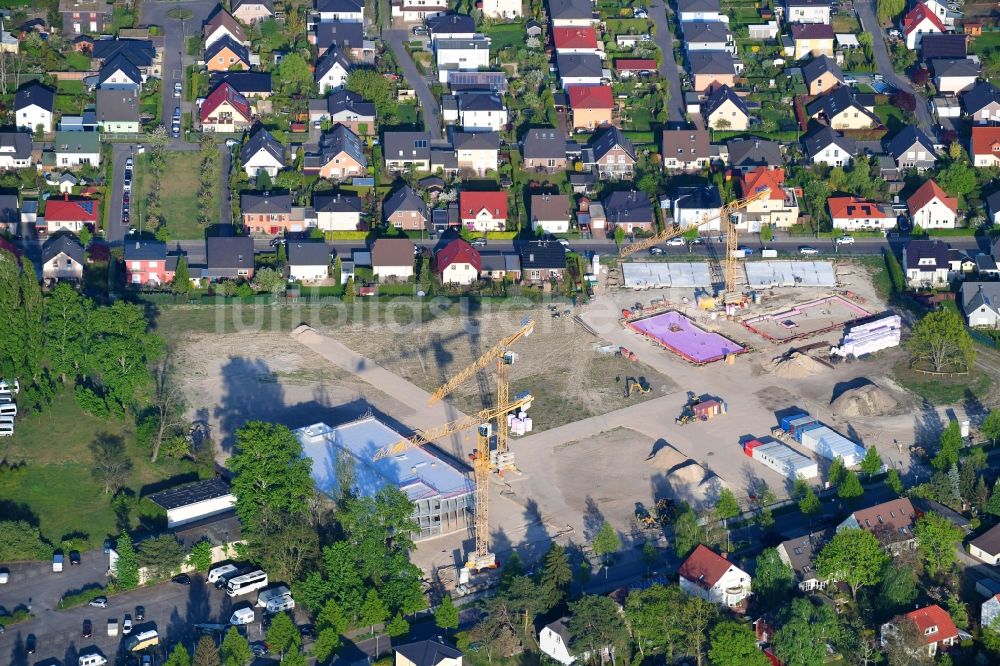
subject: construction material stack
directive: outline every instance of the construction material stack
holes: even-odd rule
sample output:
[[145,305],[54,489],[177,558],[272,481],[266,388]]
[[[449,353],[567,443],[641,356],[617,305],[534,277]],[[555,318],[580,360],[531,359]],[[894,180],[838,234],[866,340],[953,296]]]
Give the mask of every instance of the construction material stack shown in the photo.
[[840,356],[845,358],[849,356],[858,357],[885,349],[898,346],[901,342],[901,319],[899,315],[890,315],[870,322],[849,327],[840,346],[831,347],[830,356]]
[[751,439],[743,445],[744,453],[787,478],[793,480],[798,478],[809,479],[819,475],[818,466],[816,462],[797,452],[785,444],[775,441],[764,443],[757,439]]

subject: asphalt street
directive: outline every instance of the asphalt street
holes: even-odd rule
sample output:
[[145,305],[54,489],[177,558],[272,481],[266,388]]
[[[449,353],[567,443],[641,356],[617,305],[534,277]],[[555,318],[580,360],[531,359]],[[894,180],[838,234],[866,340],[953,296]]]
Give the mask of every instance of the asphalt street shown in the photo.
[[[132,222],[130,217],[130,224],[122,224],[125,164],[129,157],[135,157],[136,145],[115,143],[112,147],[113,170],[111,190],[110,207],[105,237],[109,245],[116,246],[122,243]],[[130,203],[130,216],[135,207],[135,197],[132,195]]]
[[382,34],[383,41],[388,44],[393,54],[403,71],[407,81],[414,89],[418,99],[426,130],[430,132],[432,139],[443,139],[444,135],[437,102],[432,93],[425,77],[421,75],[404,45],[410,37],[406,29],[392,30],[383,29]]
[[660,75],[667,84],[669,97],[668,106],[668,121],[679,126],[685,124],[685,115],[682,89],[678,72],[678,68],[673,57],[673,36],[668,18],[668,8],[666,0],[660,0],[656,2],[651,2],[647,10],[656,27],[656,33],[653,39],[663,55],[659,68]]

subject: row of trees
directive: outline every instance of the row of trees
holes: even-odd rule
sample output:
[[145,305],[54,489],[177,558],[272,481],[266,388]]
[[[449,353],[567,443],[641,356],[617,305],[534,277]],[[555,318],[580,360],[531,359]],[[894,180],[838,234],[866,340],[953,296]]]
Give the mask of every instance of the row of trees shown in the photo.
[[[196,645],[193,656],[183,643],[176,644],[163,666],[246,666],[255,659],[247,640],[238,632],[236,627],[230,627],[221,644],[217,647],[212,637],[207,635],[203,636]],[[267,632],[266,641],[272,653],[279,655],[282,664],[289,666],[304,666],[309,663],[303,651],[301,633],[286,613],[277,614]]]

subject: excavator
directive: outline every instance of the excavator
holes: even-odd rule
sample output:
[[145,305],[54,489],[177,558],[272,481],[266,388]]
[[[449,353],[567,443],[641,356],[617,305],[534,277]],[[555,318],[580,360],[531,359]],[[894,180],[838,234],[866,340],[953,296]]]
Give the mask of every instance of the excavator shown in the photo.
[[650,392],[650,386],[643,376],[637,379],[633,377],[626,377],[625,384],[625,398],[631,398],[634,393],[647,394]]

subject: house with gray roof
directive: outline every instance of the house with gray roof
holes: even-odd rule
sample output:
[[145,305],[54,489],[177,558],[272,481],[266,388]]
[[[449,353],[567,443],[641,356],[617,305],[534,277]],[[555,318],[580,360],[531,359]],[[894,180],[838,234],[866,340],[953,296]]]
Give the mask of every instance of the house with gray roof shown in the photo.
[[256,178],[259,172],[264,171],[273,179],[286,165],[283,145],[275,139],[263,125],[258,124],[252,131],[250,136],[241,149],[241,163],[249,178]]
[[834,530],[824,530],[811,533],[784,541],[777,548],[778,556],[785,564],[791,568],[800,590],[804,592],[809,592],[826,587],[826,581],[817,574],[814,565],[814,559],[822,548],[833,536]]
[[984,81],[978,83],[972,88],[961,95],[961,101],[964,114],[971,117],[976,124],[1000,123],[1000,91],[992,84]]
[[314,79],[320,92],[324,93],[341,88],[345,85],[348,77],[353,68],[352,64],[336,46],[330,46],[315,64]]
[[602,60],[598,55],[591,53],[559,53],[556,57],[556,62],[561,86],[564,90],[573,85],[600,85],[604,76],[604,69]]
[[16,130],[0,131],[0,170],[25,168],[31,165],[33,145],[32,135],[26,131]]
[[821,126],[803,138],[803,144],[807,157],[815,164],[823,164],[833,167],[841,167],[849,165],[858,151],[855,140],[831,129],[827,126]]
[[46,240],[42,248],[42,279],[47,280],[66,280],[78,282],[82,280],[85,261],[85,251],[78,239],[72,233],[60,233]]
[[946,95],[951,94],[956,95],[973,88],[976,84],[981,72],[981,68],[978,62],[964,57],[962,58],[942,58],[931,60],[930,63],[938,93]]
[[687,53],[688,69],[692,79],[692,87],[695,92],[703,93],[714,87],[723,85],[734,86],[737,73],[736,63],[731,53],[724,50],[700,50]]
[[331,257],[330,251],[325,242],[319,241],[290,241],[287,245],[287,266],[289,279],[307,281],[321,280],[329,277],[329,270]]
[[758,167],[765,167],[776,169],[783,166],[783,159],[780,145],[776,142],[755,137],[749,138],[730,139],[725,144],[726,161],[730,167],[741,172],[745,173]]
[[206,266],[202,272],[203,276],[213,281],[224,279],[236,279],[241,278],[251,280],[254,274],[254,246],[253,239],[249,236],[240,236],[218,237],[211,236],[206,238]]
[[521,142],[523,165],[525,169],[531,169],[541,172],[551,172],[565,169],[567,162],[566,147],[567,141],[564,135],[558,130],[550,128],[536,128],[528,130]]
[[646,193],[636,190],[628,191],[614,191],[602,200],[608,227],[612,230],[619,227],[627,233],[632,233],[636,231],[650,232],[654,230],[655,224],[655,219],[651,201]]
[[932,142],[916,125],[909,125],[904,128],[891,140],[886,143],[886,153],[891,156],[896,163],[897,168],[901,170],[913,168],[919,171],[924,171],[934,167],[937,159],[937,155]]
[[709,21],[701,22],[687,22],[683,27],[685,49],[689,52],[706,50],[715,51],[727,51],[733,56],[737,55],[737,49],[732,32],[727,23],[720,21]]
[[429,219],[428,209],[423,199],[408,185],[403,185],[392,193],[384,202],[382,210],[385,223],[398,229],[407,230],[420,230],[424,229]]
[[141,130],[139,102],[137,91],[124,89],[98,89],[96,95],[96,107],[97,119],[100,130],[105,133],[137,133]]
[[332,130],[321,134],[318,153],[307,153],[303,159],[303,173],[317,174],[321,177],[339,180],[344,178],[366,174],[368,165],[366,152],[360,138],[344,125],[336,125]]
[[589,0],[548,0],[549,14],[553,27],[586,27],[596,22],[593,3]]
[[425,131],[417,132],[387,132],[383,134],[382,143],[385,166],[388,171],[395,173],[403,171],[412,166],[417,171],[430,171],[430,133]]
[[118,53],[104,63],[98,74],[97,87],[101,89],[114,89],[137,90],[143,85],[144,79],[138,67],[122,53]]
[[1000,328],[1000,282],[967,282],[962,283],[959,293],[959,298],[963,312],[970,327]]

